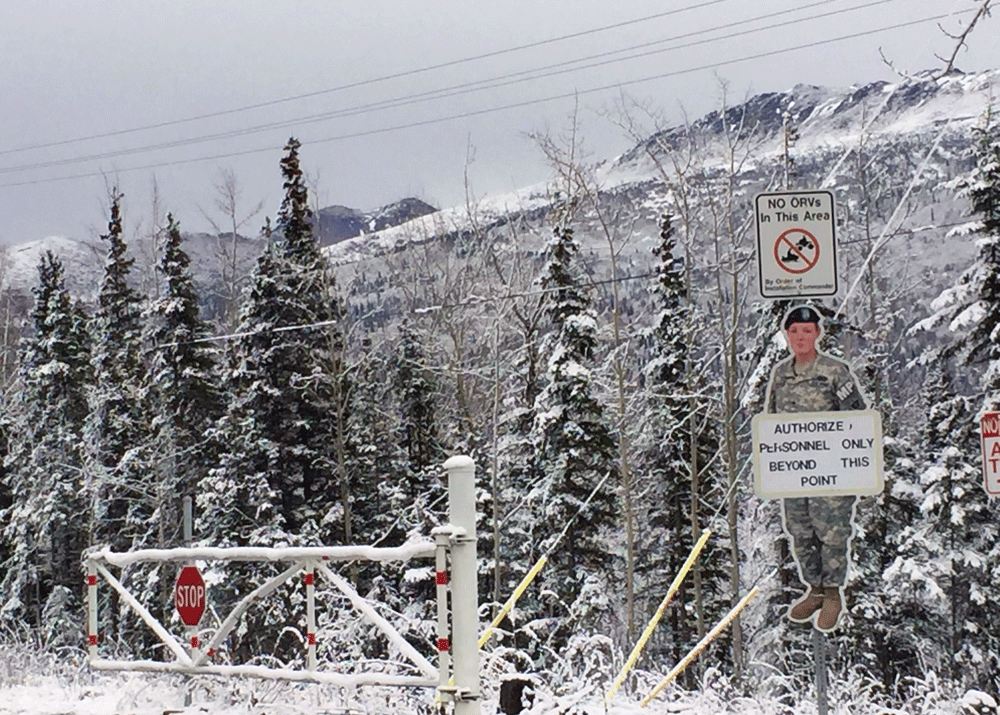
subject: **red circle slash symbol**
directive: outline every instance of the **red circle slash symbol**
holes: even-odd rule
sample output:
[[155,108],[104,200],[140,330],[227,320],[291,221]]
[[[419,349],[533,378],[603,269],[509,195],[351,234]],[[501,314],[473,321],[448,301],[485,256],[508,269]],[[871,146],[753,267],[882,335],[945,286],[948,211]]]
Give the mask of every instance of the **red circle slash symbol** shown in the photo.
[[818,242],[813,234],[801,228],[792,228],[782,232],[774,244],[774,257],[779,267],[787,272],[795,274],[802,274],[807,272],[815,266],[818,261],[820,251]]

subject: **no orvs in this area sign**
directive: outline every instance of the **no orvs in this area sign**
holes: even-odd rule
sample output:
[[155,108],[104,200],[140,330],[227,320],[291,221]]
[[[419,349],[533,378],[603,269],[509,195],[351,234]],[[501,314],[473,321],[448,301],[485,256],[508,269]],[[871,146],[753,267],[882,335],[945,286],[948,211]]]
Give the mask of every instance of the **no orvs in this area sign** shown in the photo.
[[838,292],[835,232],[835,210],[832,192],[816,190],[757,194],[754,204],[757,235],[757,251],[760,293],[763,298],[774,299],[833,296]]

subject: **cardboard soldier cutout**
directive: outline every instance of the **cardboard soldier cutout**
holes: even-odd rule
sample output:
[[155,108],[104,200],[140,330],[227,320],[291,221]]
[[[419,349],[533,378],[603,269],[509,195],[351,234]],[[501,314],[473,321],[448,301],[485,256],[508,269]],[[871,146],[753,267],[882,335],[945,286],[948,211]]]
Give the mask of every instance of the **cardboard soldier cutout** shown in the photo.
[[[812,621],[817,629],[828,632],[836,628],[844,608],[843,588],[850,560],[850,545],[854,530],[854,519],[857,496],[808,496],[782,499],[783,526],[789,538],[801,580],[806,590],[803,596],[789,607],[788,616],[792,621],[804,623]],[[868,409],[856,380],[848,364],[817,350],[817,343],[822,333],[820,316],[812,307],[798,306],[787,312],[783,325],[792,355],[775,366],[768,386],[766,408],[767,413],[826,412]]]

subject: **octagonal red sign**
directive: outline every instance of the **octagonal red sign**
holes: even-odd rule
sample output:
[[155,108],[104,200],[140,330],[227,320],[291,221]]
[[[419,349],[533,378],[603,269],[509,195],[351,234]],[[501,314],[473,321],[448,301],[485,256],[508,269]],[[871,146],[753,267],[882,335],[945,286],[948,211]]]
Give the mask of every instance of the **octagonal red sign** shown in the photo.
[[183,623],[188,626],[198,626],[206,607],[206,589],[205,582],[196,566],[185,566],[181,571],[178,577],[175,588],[175,607]]

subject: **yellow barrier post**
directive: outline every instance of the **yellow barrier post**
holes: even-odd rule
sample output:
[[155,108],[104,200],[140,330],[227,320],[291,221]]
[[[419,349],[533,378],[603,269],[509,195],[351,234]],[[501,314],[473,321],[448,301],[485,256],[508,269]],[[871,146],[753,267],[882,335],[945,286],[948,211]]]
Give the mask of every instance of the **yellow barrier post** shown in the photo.
[[754,596],[758,593],[759,589],[755,586],[688,654],[674,668],[641,703],[644,708],[697,657],[739,614]]
[[487,643],[492,634],[506,615],[512,610],[518,599],[531,583],[547,562],[547,555],[543,555],[529,571],[516,588],[510,597],[498,613],[490,625],[479,638],[478,645],[480,649]]
[[612,685],[605,699],[606,705],[622,684],[631,670],[673,598],[678,590],[686,575],[695,562],[711,534],[711,530],[706,530],[693,548],[684,564],[672,583],[665,597],[634,648],[620,673]]

